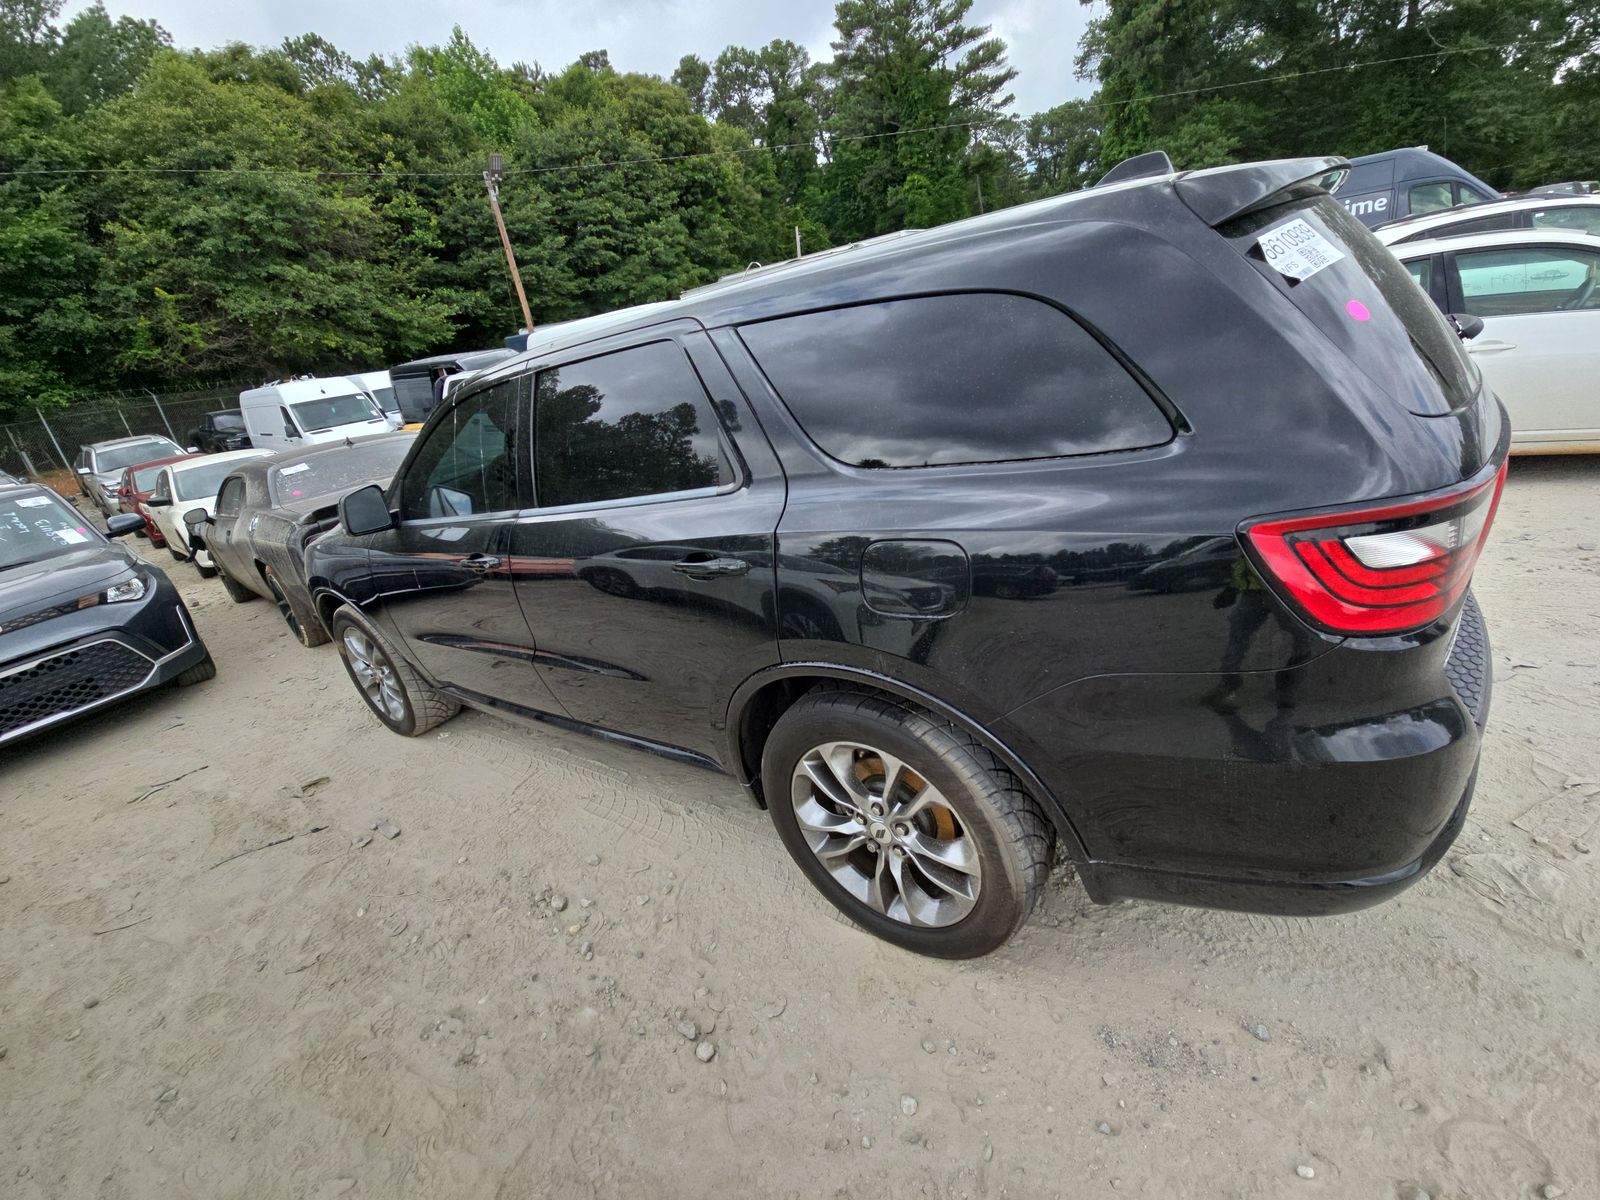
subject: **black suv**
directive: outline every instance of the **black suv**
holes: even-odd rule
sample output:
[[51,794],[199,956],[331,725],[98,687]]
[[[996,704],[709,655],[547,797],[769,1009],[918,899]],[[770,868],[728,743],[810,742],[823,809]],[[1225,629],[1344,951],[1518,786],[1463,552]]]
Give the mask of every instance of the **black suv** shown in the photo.
[[355,491],[341,506],[341,525],[307,550],[312,595],[362,696],[390,729],[414,736],[466,706],[575,727],[735,775],[766,808],[798,865],[839,908],[875,934],[931,955],[973,956],[1001,945],[1030,912],[1059,839],[1095,901],[1140,897],[1282,913],[1343,912],[1397,894],[1436,862],[1461,828],[1473,786],[1487,701],[1487,637],[1467,587],[1502,485],[1510,427],[1446,322],[1393,257],[1326,192],[1343,161],[1322,158],[1148,176],[746,273],[663,306],[565,327],[467,386],[431,418],[390,488]]

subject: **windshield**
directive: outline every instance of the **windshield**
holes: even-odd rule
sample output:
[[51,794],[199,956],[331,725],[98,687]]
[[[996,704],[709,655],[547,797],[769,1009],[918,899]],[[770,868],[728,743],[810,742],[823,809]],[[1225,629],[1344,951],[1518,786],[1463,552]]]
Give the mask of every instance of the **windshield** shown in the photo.
[[395,413],[399,411],[399,403],[392,387],[372,389],[372,394],[382,409],[387,413]]
[[157,466],[136,470],[133,475],[134,489],[139,492],[149,492],[154,488],[159,477],[162,468]]
[[204,500],[214,497],[219,490],[223,479],[234,470],[241,466],[245,459],[228,459],[218,462],[210,463],[174,472],[177,500]]
[[237,409],[210,414],[214,429],[228,432],[241,431],[245,428],[241,413]]
[[413,443],[410,437],[393,437],[345,447],[341,450],[325,452],[274,468],[271,477],[272,492],[278,504],[291,505],[298,499],[349,491],[369,483],[378,483],[387,488]]
[[66,553],[79,546],[93,543],[98,537],[82,516],[53,496],[45,493],[0,498],[0,571]]
[[326,397],[303,401],[290,406],[297,421],[305,432],[310,433],[325,431],[341,425],[382,420],[382,414],[364,393],[353,393],[345,395]]
[[179,447],[162,437],[149,440],[106,447],[94,451],[94,466],[96,473],[119,471],[133,465],[180,453]]

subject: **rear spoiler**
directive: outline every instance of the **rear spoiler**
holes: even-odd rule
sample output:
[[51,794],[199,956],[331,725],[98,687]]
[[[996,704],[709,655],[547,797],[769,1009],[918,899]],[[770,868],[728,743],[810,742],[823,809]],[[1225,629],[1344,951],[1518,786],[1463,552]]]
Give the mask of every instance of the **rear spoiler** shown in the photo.
[[1301,184],[1315,184],[1331,191],[1350,168],[1349,161],[1341,157],[1306,157],[1211,168],[1187,173],[1175,180],[1173,186],[1179,197],[1201,220],[1214,227],[1269,204],[1282,192]]

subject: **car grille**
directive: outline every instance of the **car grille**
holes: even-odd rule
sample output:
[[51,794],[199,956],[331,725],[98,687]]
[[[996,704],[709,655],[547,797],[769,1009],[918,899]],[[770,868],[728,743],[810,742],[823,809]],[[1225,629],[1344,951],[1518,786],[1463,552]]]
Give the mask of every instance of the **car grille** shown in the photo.
[[60,616],[68,615],[78,610],[78,601],[74,601],[43,609],[14,618],[0,624],[0,634],[11,633]]
[[103,641],[56,654],[0,677],[0,738],[32,725],[75,712],[136,687],[152,672],[152,661],[119,642]]
[[1471,713],[1476,724],[1482,727],[1486,718],[1486,681],[1489,668],[1488,641],[1486,627],[1475,597],[1470,592],[1458,619],[1455,638],[1445,665],[1445,672],[1458,696]]

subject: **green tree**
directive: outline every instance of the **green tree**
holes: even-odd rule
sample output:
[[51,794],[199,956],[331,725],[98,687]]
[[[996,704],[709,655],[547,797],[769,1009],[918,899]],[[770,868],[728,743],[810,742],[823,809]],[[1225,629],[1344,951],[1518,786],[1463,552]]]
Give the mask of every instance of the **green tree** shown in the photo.
[[96,3],[78,13],[66,26],[47,66],[48,85],[67,113],[79,113],[132,90],[158,49],[171,44],[170,36],[156,22],[123,16],[113,20],[101,3]]
[[967,186],[970,148],[996,123],[1013,98],[1005,89],[1016,73],[1006,65],[1004,44],[983,27],[966,24],[972,0],[840,0],[836,9],[837,38],[830,70],[833,110],[827,133],[832,155],[826,186],[825,209],[831,231],[840,238],[867,237],[907,226],[934,224],[964,216],[972,209]]

